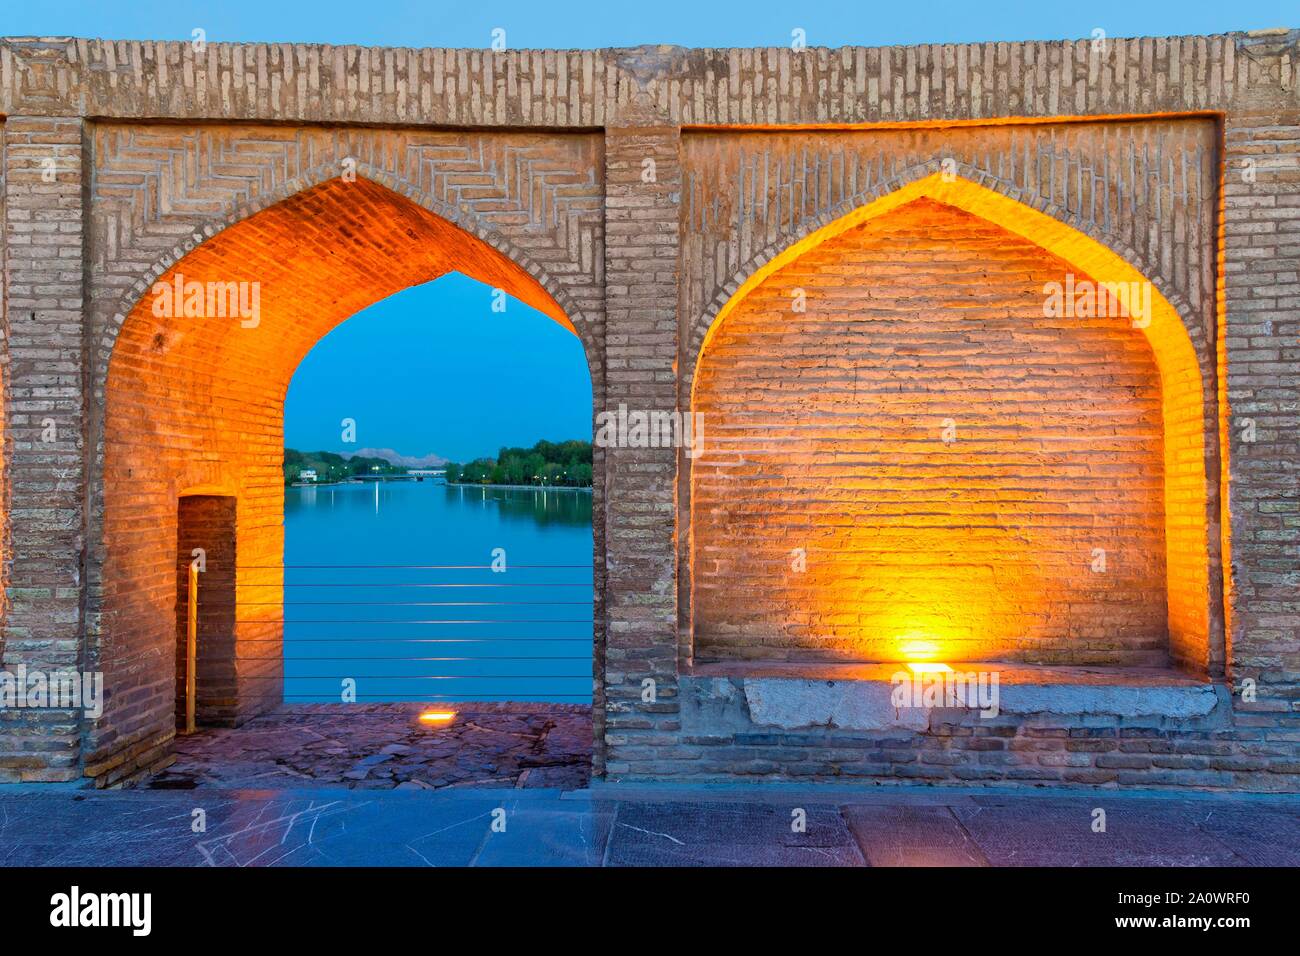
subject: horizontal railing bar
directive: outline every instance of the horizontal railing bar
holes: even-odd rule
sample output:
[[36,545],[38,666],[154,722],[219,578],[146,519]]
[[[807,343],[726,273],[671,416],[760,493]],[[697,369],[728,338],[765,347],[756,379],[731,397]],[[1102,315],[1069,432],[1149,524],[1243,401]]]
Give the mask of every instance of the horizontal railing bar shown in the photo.
[[[502,694],[476,694],[470,699],[431,694],[418,697],[396,697],[380,694],[357,694],[357,700],[370,699],[385,702],[417,703],[421,702],[439,700],[469,704],[497,700],[526,703],[545,703],[545,701],[519,701],[518,696]],[[295,699],[318,703],[336,703],[331,701],[321,701],[319,695],[297,694],[283,694],[282,699],[293,700]],[[556,697],[585,699],[591,696],[590,694],[567,693],[547,693],[541,696],[552,698]],[[338,703],[337,706],[347,707],[347,704]],[[333,716],[328,714],[321,716]]]
[[276,643],[366,643],[370,642],[399,644],[404,643],[498,643],[546,641],[553,642],[587,642],[592,640],[592,634],[579,637],[520,637],[438,638],[396,638],[380,636],[352,637],[238,638],[240,644],[267,642]]
[[[380,565],[346,564],[296,565],[284,564],[267,566],[245,565],[236,565],[235,570],[283,570],[287,569],[302,570],[327,569],[378,569],[387,570],[398,569],[421,570],[493,570],[493,565]],[[589,564],[568,565],[530,564],[509,564],[507,568],[496,573],[506,573],[510,570],[519,569],[589,569],[593,566]]]
[[274,588],[280,587],[321,588],[538,588],[551,587],[594,588],[594,584],[589,583],[555,582],[515,583],[424,583],[414,582],[376,583],[372,582],[360,583],[280,583],[258,584],[246,582],[236,582],[234,586],[241,587]]
[[591,601],[521,601],[477,602],[473,601],[453,602],[407,602],[359,601],[274,601],[270,602],[244,601],[225,602],[221,601],[201,601],[200,607],[266,606],[271,607],[310,606],[314,607],[327,606],[415,607],[534,606],[589,606]]
[[[556,674],[537,675],[509,674],[437,675],[387,675],[359,674],[319,675],[243,675],[240,680],[264,679],[288,682],[298,680],[340,680],[344,679],[365,680],[481,680],[517,679],[540,680],[571,679],[591,679],[593,675],[589,673],[576,675]],[[200,679],[199,686],[203,687],[205,682]]]
[[364,624],[391,625],[440,625],[459,624],[470,625],[493,624],[593,624],[592,619],[477,619],[425,620],[402,621],[398,620],[383,620],[361,619],[357,620],[337,619],[305,619],[293,620],[271,619],[237,619],[232,623],[239,624]]
[[[286,658],[282,656],[264,657],[239,656],[238,661],[277,662],[334,661],[442,662],[509,661],[590,661],[590,655],[574,655],[548,656],[481,656],[477,657],[459,656],[425,657],[396,657],[392,656],[366,657],[353,656],[339,657],[296,657]],[[543,677],[548,677],[553,675],[536,675]]]

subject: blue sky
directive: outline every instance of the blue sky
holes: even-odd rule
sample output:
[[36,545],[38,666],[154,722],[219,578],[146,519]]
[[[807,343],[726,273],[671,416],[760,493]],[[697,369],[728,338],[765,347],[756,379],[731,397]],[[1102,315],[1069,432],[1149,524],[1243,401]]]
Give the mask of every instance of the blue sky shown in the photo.
[[503,27],[510,47],[585,47],[670,43],[692,46],[786,45],[795,26],[806,30],[809,45],[894,44],[1087,37],[1098,26],[1112,36],[1189,34],[1300,25],[1300,10],[1294,0],[1255,0],[1243,4],[1198,0],[1107,0],[1086,3],[1036,2],[878,2],[874,0],[793,3],[788,0],[653,0],[541,3],[531,0],[494,0],[490,3],[332,0],[269,2],[262,0],[146,0],[40,0],[21,4],[10,0],[0,18],[0,34],[77,35],[122,38],[183,39],[197,26],[206,30],[209,41],[300,41],[378,45],[487,47],[493,27]]
[[[407,46],[487,47],[495,28],[503,28],[509,48],[592,47],[669,43],[691,46],[787,45],[794,28],[804,29],[810,46],[869,45],[1088,37],[1098,26],[1110,36],[1197,34],[1300,25],[1300,8],[1294,1],[1256,0],[1248,4],[1216,2],[1014,2],[840,2],[637,0],[566,3],[495,1],[490,3],[330,0],[303,2],[150,0],[146,2],[49,0],[22,4],[1,0],[0,35],[64,35],[185,40],[200,26],[210,41],[289,41]],[[296,374],[286,402],[286,442],[301,449],[393,448],[408,456],[435,453],[458,460],[492,454],[503,444],[528,445],[540,438],[590,437],[590,382],[578,341],[546,317],[513,300],[504,314],[490,312],[490,290],[461,276],[450,276],[379,302],[341,326],[319,343]],[[357,446],[340,443],[341,419],[357,420]]]
[[[434,453],[461,462],[496,453],[501,445],[528,446],[540,439],[591,438],[591,389],[586,360],[578,339],[552,319],[511,298],[502,313],[492,311],[492,289],[455,272],[432,282],[405,290],[357,314],[321,340],[298,368],[286,399],[286,444],[304,450],[354,451],[360,448],[389,448],[414,457]],[[346,417],[356,421],[356,445],[342,445],[340,422]]]

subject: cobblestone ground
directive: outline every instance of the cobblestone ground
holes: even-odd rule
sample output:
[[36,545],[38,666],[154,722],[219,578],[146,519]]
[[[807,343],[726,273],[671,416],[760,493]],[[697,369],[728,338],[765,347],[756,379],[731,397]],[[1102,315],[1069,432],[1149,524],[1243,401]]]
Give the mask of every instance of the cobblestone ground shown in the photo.
[[[207,729],[175,739],[176,762],[145,784],[152,789],[346,787],[356,789],[430,790],[455,787],[584,788],[589,781],[592,747],[591,708],[570,704],[471,703],[434,707],[412,704],[298,705],[260,717],[236,729]],[[455,710],[455,719],[445,724],[426,724],[417,720],[420,712],[431,709]]]

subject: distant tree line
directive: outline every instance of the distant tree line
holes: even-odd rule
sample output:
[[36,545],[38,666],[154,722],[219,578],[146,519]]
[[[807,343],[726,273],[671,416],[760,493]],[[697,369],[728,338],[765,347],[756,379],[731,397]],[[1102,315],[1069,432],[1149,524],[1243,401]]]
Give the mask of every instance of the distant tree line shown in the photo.
[[286,485],[298,481],[301,471],[315,469],[318,483],[342,481],[358,475],[395,474],[405,474],[407,469],[380,458],[356,456],[346,459],[337,453],[322,451],[306,452],[285,448],[283,471]]
[[505,485],[567,486],[588,487],[592,484],[592,443],[584,441],[571,440],[562,442],[539,441],[531,448],[501,448],[496,458],[481,458],[464,464],[451,462],[446,465],[446,480],[450,483]]

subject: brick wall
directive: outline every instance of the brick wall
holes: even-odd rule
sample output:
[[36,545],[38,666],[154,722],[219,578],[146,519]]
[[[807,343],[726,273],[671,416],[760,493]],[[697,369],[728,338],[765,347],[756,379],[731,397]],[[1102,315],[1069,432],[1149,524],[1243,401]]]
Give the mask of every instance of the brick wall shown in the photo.
[[[84,125],[81,119],[9,116],[4,123],[4,341],[7,351],[4,384],[5,500],[3,666],[10,671],[22,663],[32,670],[78,669],[82,666],[81,563],[83,548],[84,419],[82,331],[82,263],[84,259],[83,154]],[[0,712],[0,781],[67,780],[79,775],[81,713],[62,709]]]
[[0,43],[0,112],[111,117],[244,120],[273,114],[287,121],[563,128],[606,126],[638,96],[654,104],[658,118],[674,126],[893,123],[932,119],[969,120],[1007,117],[1115,116],[1220,109],[1269,79],[1276,85],[1300,72],[1294,39],[1283,34],[1250,39],[1243,34],[1067,40],[840,48],[804,47],[693,49],[660,45],[608,50],[382,49],[333,45],[208,43],[201,52],[185,41],[9,38]]
[[[625,773],[633,762],[653,762],[659,749],[673,745],[678,727],[674,498],[677,453],[671,448],[615,447],[606,450],[607,553],[605,704],[597,725],[607,773]],[[673,409],[676,390],[673,299],[677,281],[678,241],[676,197],[680,195],[679,132],[643,122],[609,130],[606,139],[606,408]]]
[[1227,484],[1230,505],[1231,581],[1230,674],[1238,690],[1251,681],[1258,692],[1255,701],[1239,701],[1242,722],[1255,728],[1274,747],[1290,746],[1293,756],[1300,751],[1300,525],[1300,301],[1300,98],[1292,71],[1290,90],[1270,90],[1248,109],[1230,115],[1226,121],[1224,260],[1224,390],[1230,408],[1224,422],[1232,459]]
[[694,635],[696,657],[904,659],[908,644],[930,642],[941,659],[1130,664],[1157,664],[1167,659],[1160,380],[1148,343],[1124,316],[1044,318],[1044,283],[1064,283],[1073,267],[1020,238],[962,211],[923,199],[823,243],[766,279],[714,330],[697,369],[694,409],[705,416],[706,454],[694,462],[692,498]]
[[1168,717],[1103,714],[1004,714],[990,719],[951,711],[931,720],[927,730],[854,730],[821,727],[798,730],[749,726],[686,726],[682,745],[646,776],[675,774],[697,779],[774,778],[882,785],[997,785],[1129,787],[1166,787],[1233,791],[1296,791],[1300,766],[1291,732],[1277,719],[1266,732],[1263,722],[1232,715],[1226,690],[1220,689],[1218,706],[1207,716]]

